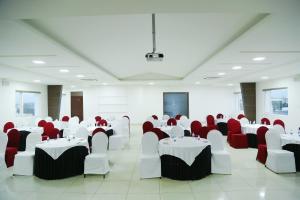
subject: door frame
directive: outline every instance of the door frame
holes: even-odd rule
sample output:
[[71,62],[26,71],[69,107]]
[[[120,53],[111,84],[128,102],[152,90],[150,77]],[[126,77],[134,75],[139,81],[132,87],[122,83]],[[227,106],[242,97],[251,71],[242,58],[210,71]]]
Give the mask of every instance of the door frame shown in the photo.
[[165,107],[164,103],[165,95],[170,94],[186,94],[187,96],[187,116],[185,116],[189,118],[189,113],[190,115],[189,110],[189,92],[163,92],[163,116],[165,114],[164,111],[165,111]]

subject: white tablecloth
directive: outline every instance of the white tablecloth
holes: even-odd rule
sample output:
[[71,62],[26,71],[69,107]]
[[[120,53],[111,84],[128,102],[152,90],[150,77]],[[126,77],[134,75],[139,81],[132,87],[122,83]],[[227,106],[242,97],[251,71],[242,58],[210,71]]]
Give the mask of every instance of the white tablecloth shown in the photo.
[[256,124],[241,124],[242,133],[245,134],[255,134],[257,133],[257,129],[262,126],[264,126],[268,128],[268,129],[272,129],[274,127],[270,125]]
[[[160,128],[160,130],[164,132],[170,136],[171,136],[171,129],[175,126],[163,126],[158,128]],[[189,130],[190,132],[190,128],[188,129],[183,128],[185,127],[179,126],[182,127],[183,130]]]
[[110,129],[112,129],[112,127],[104,126],[90,126],[92,127],[88,127],[87,130],[89,131],[89,135],[92,136],[93,131],[97,128],[101,128],[105,130],[106,131]]
[[160,140],[159,145],[159,155],[169,155],[177,157],[181,159],[185,162],[190,166],[192,165],[195,159],[202,151],[206,146],[210,145],[210,144],[207,139],[202,139],[198,140],[197,138],[191,137],[185,137],[181,138],[177,138],[174,142],[171,138],[167,138]]
[[43,150],[50,156],[55,160],[62,154],[67,150],[73,147],[78,146],[86,146],[87,148],[89,147],[88,142],[86,139],[77,138],[71,139],[69,142],[67,138],[60,138],[60,139],[45,141],[44,141],[41,143],[36,145],[36,148],[39,148]]
[[44,130],[42,127],[31,127],[27,126],[25,127],[17,127],[16,129],[19,131],[27,131],[33,133],[37,133],[42,134]]
[[300,144],[300,137],[298,135],[294,134],[293,135],[287,134],[281,134],[281,142],[282,146],[283,146],[287,144]]

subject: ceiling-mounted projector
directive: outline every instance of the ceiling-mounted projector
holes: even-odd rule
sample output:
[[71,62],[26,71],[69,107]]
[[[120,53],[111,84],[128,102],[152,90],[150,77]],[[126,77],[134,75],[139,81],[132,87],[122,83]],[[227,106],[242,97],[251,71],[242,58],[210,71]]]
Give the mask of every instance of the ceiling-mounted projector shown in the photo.
[[157,53],[156,50],[156,39],[155,22],[155,15],[153,12],[152,17],[152,37],[153,47],[153,51],[149,53],[148,52],[145,56],[147,61],[162,61],[164,57],[164,54],[162,53]]

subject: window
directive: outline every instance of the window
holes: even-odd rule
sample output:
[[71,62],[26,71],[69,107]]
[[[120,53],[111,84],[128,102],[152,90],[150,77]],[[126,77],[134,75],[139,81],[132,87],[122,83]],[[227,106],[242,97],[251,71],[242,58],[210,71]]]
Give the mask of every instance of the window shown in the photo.
[[288,89],[286,88],[278,88],[276,89],[267,89],[263,90],[265,94],[265,109],[266,113],[276,114],[283,115],[288,115]]
[[169,115],[170,117],[174,117],[178,114],[187,116],[188,118],[189,116],[189,93],[187,92],[164,92],[163,95],[163,113]]
[[235,94],[235,98],[236,112],[239,113],[244,113],[244,109],[243,104],[242,96],[240,92],[236,92],[238,93],[233,93]]
[[17,116],[36,116],[38,112],[39,103],[40,93],[36,92],[17,91],[16,92],[16,104],[15,102],[16,112]]

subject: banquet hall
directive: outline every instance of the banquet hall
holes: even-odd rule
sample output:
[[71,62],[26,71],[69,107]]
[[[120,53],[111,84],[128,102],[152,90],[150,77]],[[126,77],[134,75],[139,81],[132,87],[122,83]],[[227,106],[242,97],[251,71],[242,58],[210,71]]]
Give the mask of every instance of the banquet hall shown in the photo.
[[90,1],[82,0],[36,1],[0,0],[0,200],[70,199],[75,200],[175,200],[179,199],[192,200],[204,199],[209,200],[300,200],[300,193],[300,0],[229,0],[225,1],[209,0],[132,0]]

